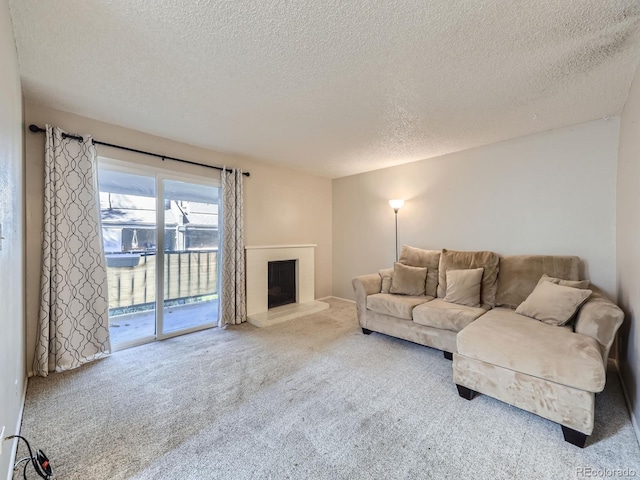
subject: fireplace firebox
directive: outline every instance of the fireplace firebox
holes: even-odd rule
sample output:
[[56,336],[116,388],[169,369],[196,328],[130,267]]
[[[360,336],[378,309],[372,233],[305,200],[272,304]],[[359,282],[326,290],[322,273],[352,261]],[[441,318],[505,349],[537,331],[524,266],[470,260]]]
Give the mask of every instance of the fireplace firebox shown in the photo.
[[283,261],[272,261],[268,262],[268,309],[297,302],[296,293],[296,260],[285,260]]

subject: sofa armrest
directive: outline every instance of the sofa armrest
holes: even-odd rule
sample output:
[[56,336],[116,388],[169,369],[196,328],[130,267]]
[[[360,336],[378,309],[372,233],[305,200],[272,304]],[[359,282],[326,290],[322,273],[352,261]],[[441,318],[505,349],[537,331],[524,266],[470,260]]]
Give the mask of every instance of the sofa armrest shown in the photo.
[[376,273],[357,277],[352,280],[352,285],[354,289],[357,312],[359,322],[362,327],[366,328],[366,321],[365,317],[367,296],[377,293],[380,293],[382,285],[382,281],[380,275]]
[[597,287],[591,286],[593,292],[589,299],[582,306],[577,314],[575,325],[575,332],[589,336],[597,340],[601,347],[603,354],[603,361],[606,366],[610,350],[615,338],[616,334],[624,319],[624,312],[603,294]]

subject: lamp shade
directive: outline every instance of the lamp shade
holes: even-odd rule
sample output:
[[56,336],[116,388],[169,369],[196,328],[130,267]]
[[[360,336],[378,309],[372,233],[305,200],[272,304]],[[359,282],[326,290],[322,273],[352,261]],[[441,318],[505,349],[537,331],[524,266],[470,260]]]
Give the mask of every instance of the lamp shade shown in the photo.
[[404,200],[398,199],[394,199],[389,201],[389,206],[390,204],[391,208],[397,211],[399,209],[404,205]]

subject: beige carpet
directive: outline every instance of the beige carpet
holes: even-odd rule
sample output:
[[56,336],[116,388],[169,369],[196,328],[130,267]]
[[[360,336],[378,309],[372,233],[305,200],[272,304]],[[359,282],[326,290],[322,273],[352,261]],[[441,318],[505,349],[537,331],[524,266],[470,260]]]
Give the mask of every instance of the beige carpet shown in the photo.
[[640,477],[640,452],[624,402],[617,374],[611,370],[606,391],[596,397],[596,430],[583,451],[563,441],[560,426],[482,395],[469,402],[459,397],[451,377],[451,363],[438,351],[379,334],[361,335],[352,303],[333,299],[329,310],[261,330],[247,324],[225,330],[215,329],[123,351],[75,371],[29,380],[22,433],[49,455],[59,479],[286,479],[325,479],[456,478],[493,479],[579,478],[577,468],[608,469],[631,468]]

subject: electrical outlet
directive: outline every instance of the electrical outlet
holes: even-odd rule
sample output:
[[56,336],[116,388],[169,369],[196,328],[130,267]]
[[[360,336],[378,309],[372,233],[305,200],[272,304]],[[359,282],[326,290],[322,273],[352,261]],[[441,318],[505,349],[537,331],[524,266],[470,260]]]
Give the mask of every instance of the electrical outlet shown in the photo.
[[2,446],[4,439],[5,426],[2,426],[0,433],[0,457],[2,454]]

